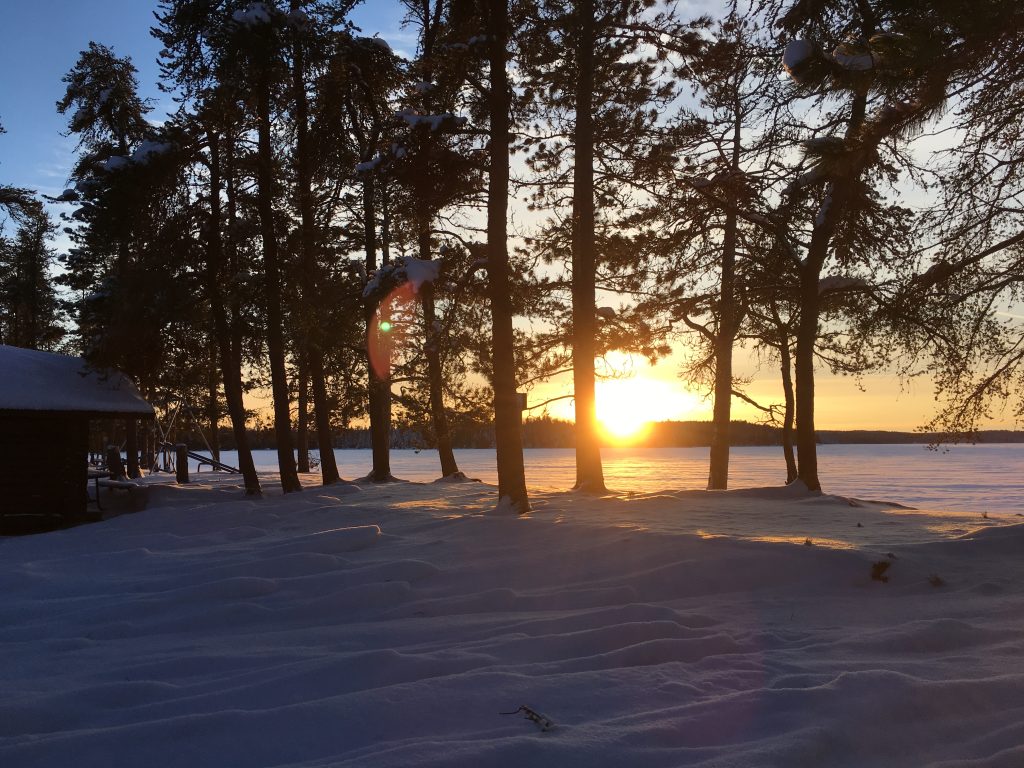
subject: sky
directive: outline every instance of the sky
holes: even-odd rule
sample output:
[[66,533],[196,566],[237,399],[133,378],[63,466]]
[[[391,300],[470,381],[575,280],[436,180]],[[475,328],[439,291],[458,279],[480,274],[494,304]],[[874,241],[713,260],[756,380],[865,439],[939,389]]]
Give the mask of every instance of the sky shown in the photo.
[[[64,188],[73,160],[74,140],[61,135],[66,129],[66,118],[57,113],[55,104],[64,94],[63,76],[74,66],[79,54],[91,40],[112,47],[117,55],[130,57],[137,69],[141,96],[152,100],[152,119],[159,120],[175,108],[170,96],[159,91],[156,85],[159,73],[156,61],[161,46],[149,33],[158,4],[155,0],[0,0],[0,105],[0,121],[8,133],[0,137],[0,182],[34,189],[47,194],[59,194]],[[370,32],[379,32],[400,51],[412,38],[400,28],[401,10],[394,0],[369,0],[356,10],[354,20]]]
[[[140,95],[152,100],[152,119],[158,120],[175,107],[169,96],[158,90],[156,58],[161,45],[148,34],[158,2],[151,0],[0,0],[0,121],[8,132],[0,137],[0,182],[25,187],[56,196],[65,188],[75,149],[73,139],[62,135],[67,123],[54,106],[63,94],[62,76],[74,65],[80,51],[92,40],[113,47],[117,54],[130,56],[139,71]],[[872,375],[859,382],[821,372],[817,379],[817,427],[824,429],[884,429],[911,430],[927,421],[934,405],[932,388],[923,379],[904,384],[891,375]],[[642,360],[630,361],[618,356],[616,364],[646,383],[633,389],[621,384],[606,386],[605,409],[639,408],[655,419],[710,419],[710,403],[687,391],[678,377],[680,359],[674,355],[650,369]],[[357,8],[353,19],[368,34],[379,34],[400,53],[412,53],[413,35],[401,28],[402,11],[396,0],[369,0]],[[768,403],[780,401],[775,370],[760,370],[748,353],[737,353],[737,374],[751,378],[750,392]],[[530,397],[533,404],[571,390],[571,379],[566,378],[540,386]],[[570,399],[551,404],[550,415],[572,418]],[[757,412],[741,402],[734,403],[735,418],[757,420]],[[707,11],[715,0],[691,3],[693,11]],[[1009,426],[1009,419],[997,419],[991,426]]]

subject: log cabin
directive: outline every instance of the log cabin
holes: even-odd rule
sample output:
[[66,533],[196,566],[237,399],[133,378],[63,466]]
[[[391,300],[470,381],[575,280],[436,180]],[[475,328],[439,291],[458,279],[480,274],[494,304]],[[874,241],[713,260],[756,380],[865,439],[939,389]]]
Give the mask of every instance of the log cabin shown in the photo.
[[0,345],[0,532],[61,527],[89,519],[87,481],[88,435],[90,419],[123,419],[134,424],[136,420],[152,420],[155,416],[153,407],[145,401],[132,381],[119,371],[93,369],[81,358],[47,352]]

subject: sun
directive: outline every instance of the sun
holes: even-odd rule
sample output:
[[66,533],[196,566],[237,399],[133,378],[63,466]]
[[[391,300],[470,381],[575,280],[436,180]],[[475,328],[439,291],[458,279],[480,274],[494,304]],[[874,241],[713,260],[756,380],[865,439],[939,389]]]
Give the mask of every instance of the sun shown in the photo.
[[597,417],[604,438],[613,444],[629,444],[638,442],[649,434],[652,422],[689,417],[699,406],[699,398],[694,394],[661,380],[644,378],[604,380],[597,383]]
[[636,414],[625,412],[616,412],[599,417],[600,425],[604,433],[615,442],[633,441],[643,437],[645,433],[649,431],[649,422]]

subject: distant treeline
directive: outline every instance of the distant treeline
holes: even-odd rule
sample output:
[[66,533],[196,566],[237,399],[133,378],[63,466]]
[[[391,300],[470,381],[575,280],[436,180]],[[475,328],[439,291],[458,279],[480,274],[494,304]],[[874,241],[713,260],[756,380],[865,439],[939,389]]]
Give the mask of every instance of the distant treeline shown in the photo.
[[[711,445],[712,423],[701,421],[666,421],[652,424],[645,438],[628,444],[639,447],[702,447]],[[935,433],[876,430],[818,430],[817,435],[819,444],[922,444],[950,442],[949,438]],[[574,425],[569,421],[547,418],[527,419],[523,424],[523,442],[525,448],[574,448]],[[781,430],[772,426],[735,420],[730,427],[731,446],[781,446]],[[494,448],[495,442],[493,426],[485,423],[463,422],[452,427],[455,448]],[[391,447],[397,449],[429,449],[434,447],[428,431],[414,426],[399,426],[391,430]],[[371,448],[369,428],[347,428],[336,431],[334,443],[336,449],[367,449]],[[975,433],[960,442],[995,443],[1024,443],[1024,432],[1009,430],[986,430]],[[275,446],[273,429],[263,425],[249,432],[252,448],[272,450]],[[192,449],[202,449],[204,441],[199,432],[182,429],[173,440],[187,442]],[[219,433],[220,447],[224,450],[234,450],[233,436],[229,428],[223,427]]]

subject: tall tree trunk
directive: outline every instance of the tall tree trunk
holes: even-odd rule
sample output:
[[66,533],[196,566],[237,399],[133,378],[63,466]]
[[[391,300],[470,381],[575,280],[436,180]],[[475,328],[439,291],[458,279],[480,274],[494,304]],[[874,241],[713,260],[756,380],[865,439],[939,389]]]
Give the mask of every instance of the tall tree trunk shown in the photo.
[[723,242],[719,309],[719,324],[714,344],[715,366],[713,424],[710,451],[708,490],[724,489],[728,488],[728,481],[731,435],[732,363],[733,345],[736,332],[735,281],[735,263],[737,240],[737,216],[734,208],[730,207],[726,214]]
[[[460,472],[455,458],[449,424],[444,404],[443,373],[440,355],[440,329],[437,325],[434,296],[434,286],[430,281],[422,285],[420,292],[424,318],[425,350],[428,372],[430,411],[441,468],[442,477],[448,477]],[[431,260],[429,229],[421,228],[419,235],[419,259]]]
[[794,454],[793,441],[794,408],[794,395],[792,375],[792,363],[787,333],[783,333],[780,348],[780,367],[784,397],[784,410],[782,430],[782,443],[786,469],[786,484],[793,482],[798,476],[797,466]]
[[[430,412],[441,469],[442,477],[451,477],[459,472],[454,453],[448,418],[444,403],[443,368],[441,358],[441,332],[436,316],[435,289],[433,283],[427,281],[419,291],[423,311],[425,350],[427,366]],[[429,163],[432,142],[425,142],[415,157],[418,164],[416,184],[419,259],[431,260],[431,225],[436,211],[431,209],[430,196],[435,180],[430,172]],[[423,0],[421,11],[422,30],[420,40],[420,59],[422,80],[433,83],[434,77],[432,58],[437,35],[446,3],[442,0],[437,0],[431,9],[430,0]],[[444,110],[434,103],[429,89],[421,95],[426,114],[436,114]]]
[[[241,370],[241,338],[233,339],[233,334],[239,334],[237,320],[229,321],[222,290],[222,270],[224,257],[222,240],[221,179],[219,136],[215,130],[208,130],[210,149],[210,213],[205,280],[214,323],[213,331],[218,355],[227,409],[238,456],[238,467],[242,474],[246,495],[260,495],[262,491],[254,463],[247,433]],[[228,189],[229,223],[234,224],[234,201],[233,166],[228,164]]]
[[581,0],[577,3],[576,50],[577,75],[575,101],[573,192],[573,207],[571,245],[572,255],[572,329],[575,421],[576,489],[594,493],[605,493],[605,488],[597,424],[595,367],[596,347],[596,258],[594,180],[594,49],[596,42],[593,0]]
[[268,73],[265,66],[257,84],[257,175],[258,191],[257,198],[263,254],[267,341],[272,387],[275,437],[282,490],[286,493],[301,491],[301,485],[297,475],[291,430],[290,405],[285,359],[279,255],[275,229],[273,197],[273,150],[271,142],[270,86]]
[[[334,444],[330,419],[329,403],[326,385],[326,378],[323,366],[322,356],[315,356],[310,362],[310,374],[315,411],[314,416],[317,432],[322,481],[325,486],[341,481],[334,450]],[[317,402],[324,403],[324,408],[316,407]]]
[[308,410],[309,373],[305,359],[305,355],[300,354],[297,381],[297,428],[296,432],[297,444],[297,472],[310,473],[309,448]]
[[511,275],[507,239],[507,214],[509,187],[511,89],[506,68],[509,39],[508,0],[488,0],[487,26],[489,46],[490,90],[488,96],[490,127],[487,222],[488,276],[492,321],[492,384],[494,392],[495,427],[499,492],[499,503],[507,502],[520,514],[530,511],[523,462],[520,407],[516,389],[515,353],[511,288]]
[[216,460],[220,460],[219,430],[220,408],[218,393],[218,378],[216,369],[217,357],[215,341],[211,337],[209,345],[209,360],[207,380],[207,418],[210,433],[209,444],[212,457]]
[[[810,490],[821,491],[818,472],[814,418],[815,389],[814,374],[814,360],[820,314],[820,275],[829,253],[840,216],[846,213],[852,193],[852,186],[863,171],[863,167],[847,170],[841,175],[836,176],[825,185],[823,201],[816,216],[805,258],[800,266],[800,316],[797,333],[795,358],[796,390],[796,420],[798,463],[798,476]],[[863,89],[853,95],[845,137],[846,141],[854,141],[864,123],[867,109],[867,90]],[[873,30],[873,24],[865,17],[865,24]]]
[[[328,399],[323,359],[324,355],[324,336],[320,322],[323,308],[320,293],[321,286],[312,187],[312,172],[308,134],[308,100],[305,85],[304,45],[301,38],[302,32],[297,30],[293,63],[293,94],[295,102],[296,150],[296,178],[301,224],[301,250],[302,266],[300,274],[305,322],[302,323],[307,373],[311,382],[323,486],[339,482],[340,476],[334,454],[330,422],[330,405]],[[292,0],[290,8],[294,11],[300,8],[297,0]],[[306,466],[308,471],[308,444],[306,450]]]
[[[739,324],[739,312],[736,306],[736,258],[738,239],[738,220],[734,192],[730,191],[723,232],[718,331],[715,338],[715,371],[712,439],[710,449],[708,490],[723,490],[728,488],[731,434],[731,409],[733,377],[733,347]],[[742,106],[737,95],[733,108],[732,140],[730,166],[734,172],[740,172],[742,117]]]
[[796,438],[798,457],[798,477],[812,492],[821,490],[817,467],[816,436],[814,421],[815,390],[814,371],[814,351],[818,335],[819,305],[818,270],[813,267],[809,260],[800,271],[800,317],[797,332],[795,359],[795,382]]
[[[238,196],[236,168],[236,137],[229,134],[227,142],[225,164],[226,175],[225,196],[227,219],[227,258],[229,274],[236,280],[242,268],[238,247],[238,217],[237,204]],[[240,372],[244,356],[244,331],[240,291],[232,290],[229,297],[228,312],[230,350]]]
[[[379,361],[381,370],[377,370],[372,361],[371,349],[376,345],[379,350],[390,349],[386,339],[381,339],[376,316],[377,303],[375,297],[369,296],[365,305],[365,319],[367,332],[368,390],[368,408],[370,424],[372,467],[368,478],[374,482],[385,482],[391,479],[390,456],[390,354],[380,354]],[[378,268],[377,259],[375,187],[372,179],[368,178],[364,181],[363,193],[364,242],[367,274]]]

